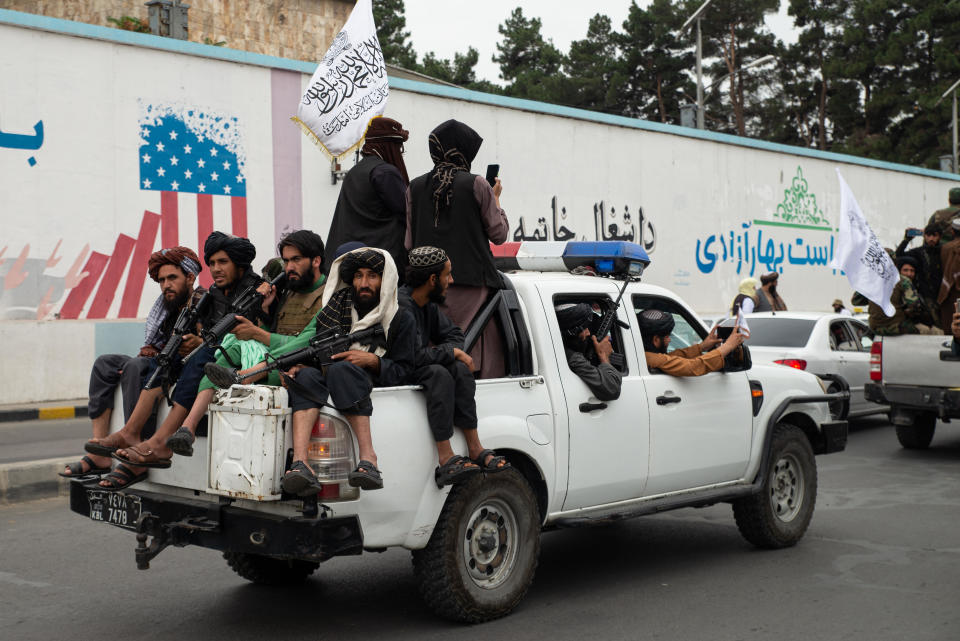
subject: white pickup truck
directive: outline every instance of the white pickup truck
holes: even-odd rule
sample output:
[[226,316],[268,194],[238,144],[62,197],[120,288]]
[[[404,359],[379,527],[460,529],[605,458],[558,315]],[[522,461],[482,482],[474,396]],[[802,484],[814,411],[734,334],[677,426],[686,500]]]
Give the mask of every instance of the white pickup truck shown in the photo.
[[960,418],[960,359],[951,351],[952,337],[921,335],[902,335],[875,338],[871,350],[870,382],[866,384],[864,391],[867,400],[890,405],[890,420],[894,424],[899,443],[906,449],[924,449],[930,446],[938,419],[948,421],[953,418]]
[[[625,243],[523,243],[499,248],[521,266],[540,269],[504,274],[504,288],[495,293],[467,331],[468,346],[488,322],[497,322],[505,342],[506,377],[478,381],[476,397],[482,442],[508,458],[513,469],[438,490],[433,479],[436,457],[421,392],[414,386],[374,389],[372,431],[385,483],[384,490],[363,493],[346,484],[347,473],[356,465],[356,442],[346,422],[334,410],[324,411],[314,429],[309,460],[325,487],[317,496],[304,499],[282,494],[280,480],[291,455],[290,413],[283,388],[238,386],[222,391],[209,413],[207,435],[198,437],[193,458],[176,457],[172,469],[151,471],[149,479],[124,492],[102,492],[95,484],[72,481],[71,510],[91,518],[137,531],[136,564],[143,570],[164,547],[194,545],[220,550],[236,573],[260,584],[301,581],[329,558],[398,546],[410,549],[424,602],[440,616],[470,623],[505,615],[518,604],[533,581],[543,529],[597,524],[678,508],[730,502],[741,534],[755,545],[774,549],[795,544],[804,535],[813,514],[817,490],[816,454],[842,451],[847,441],[847,422],[831,420],[826,403],[835,399],[813,375],[777,365],[739,365],[699,377],[677,378],[647,369],[636,313],[654,307],[674,316],[673,348],[699,341],[708,333],[692,310],[669,290],[634,281],[628,283],[611,335],[614,348],[624,359],[620,399],[602,403],[567,365],[554,308],[559,302],[611,302],[622,288],[616,279],[567,274],[571,264],[591,263],[601,272],[639,272],[649,262],[641,247]],[[453,443],[456,451],[466,451],[458,431]]]

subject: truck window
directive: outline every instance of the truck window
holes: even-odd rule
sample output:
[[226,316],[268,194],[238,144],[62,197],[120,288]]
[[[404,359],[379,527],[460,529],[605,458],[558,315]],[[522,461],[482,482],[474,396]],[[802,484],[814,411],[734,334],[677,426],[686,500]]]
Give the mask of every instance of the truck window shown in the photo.
[[[598,293],[597,294],[555,295],[553,299],[554,305],[586,303],[593,309],[594,317],[590,324],[591,335],[595,333],[602,319],[604,311],[615,302],[606,294]],[[619,326],[615,322],[610,331],[611,344],[614,352],[610,361],[613,366],[625,375],[629,372],[624,355],[624,346],[623,337]]]
[[668,352],[687,347],[701,342],[707,333],[698,321],[691,316],[685,309],[673,300],[653,296],[633,295],[634,312],[638,315],[648,309],[654,309],[671,314],[675,323]]

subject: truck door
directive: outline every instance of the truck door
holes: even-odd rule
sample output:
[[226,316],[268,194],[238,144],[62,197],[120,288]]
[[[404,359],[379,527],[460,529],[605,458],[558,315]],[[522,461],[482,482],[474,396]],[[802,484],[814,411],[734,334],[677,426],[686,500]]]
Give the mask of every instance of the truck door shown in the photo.
[[[623,357],[621,393],[617,400],[601,401],[569,366],[554,309],[557,304],[585,302],[600,308],[599,302],[614,301],[617,293],[613,282],[597,278],[595,283],[576,283],[561,291],[541,291],[557,362],[569,420],[568,486],[563,511],[642,497],[647,472],[649,427],[643,382],[631,331],[625,331],[615,324],[610,333],[614,350]],[[629,301],[626,295],[619,306],[617,319],[630,327]]]
[[[645,357],[643,363],[645,391],[650,414],[650,469],[645,494],[649,496],[740,479],[745,473],[749,457],[753,430],[751,394],[746,372],[713,372],[697,377],[678,377],[656,372],[648,372]],[[660,296],[634,294],[632,298],[635,314],[651,308],[672,314],[675,324],[670,343],[669,351],[699,343],[706,335],[701,326],[685,308],[674,300]],[[642,342],[638,341],[638,352],[642,358],[644,352]]]

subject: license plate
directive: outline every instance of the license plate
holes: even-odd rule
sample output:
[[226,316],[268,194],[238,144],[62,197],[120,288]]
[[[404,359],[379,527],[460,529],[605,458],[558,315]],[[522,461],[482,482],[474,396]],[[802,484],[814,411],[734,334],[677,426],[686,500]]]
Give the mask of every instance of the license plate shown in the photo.
[[141,512],[141,497],[134,495],[127,495],[117,491],[86,490],[90,507],[89,515],[92,520],[100,521],[127,528],[134,529]]

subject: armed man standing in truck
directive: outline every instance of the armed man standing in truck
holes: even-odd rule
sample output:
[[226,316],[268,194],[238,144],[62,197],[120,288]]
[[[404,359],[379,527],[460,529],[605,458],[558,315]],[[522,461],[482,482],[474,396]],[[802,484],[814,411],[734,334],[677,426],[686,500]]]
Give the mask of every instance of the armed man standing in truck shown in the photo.
[[[483,447],[478,435],[473,359],[464,351],[464,335],[462,329],[453,324],[440,308],[449,285],[453,282],[451,261],[442,249],[430,246],[413,248],[408,254],[407,285],[400,290],[402,303],[408,304],[417,323],[416,365],[411,382],[422,386],[427,403],[428,423],[437,445],[439,465],[435,471],[435,480],[439,487],[460,482],[482,471],[490,473],[504,470],[510,467],[505,457]],[[461,428],[467,444],[469,458],[454,454],[450,441],[454,426]]]
[[960,188],[954,187],[949,190],[948,195],[948,207],[938,210],[931,215],[927,225],[934,224],[939,227],[941,234],[941,239],[944,243],[949,242],[960,236],[957,232],[957,228],[951,225],[952,221],[956,220],[960,220]]
[[725,357],[742,344],[746,338],[739,330],[733,331],[725,341],[721,342],[714,328],[702,342],[667,353],[675,323],[671,314],[655,309],[646,309],[638,315],[639,326],[644,346],[646,361],[651,372],[656,370],[662,373],[677,376],[698,376],[722,369]]
[[[201,269],[200,260],[194,251],[186,247],[177,246],[156,251],[148,258],[148,275],[160,285],[161,292],[148,313],[145,329],[145,342],[137,357],[115,354],[103,355],[97,358],[91,372],[89,386],[88,415],[91,419],[94,440],[108,437],[116,387],[122,388],[124,420],[129,420],[141,393],[151,363],[170,338],[175,322],[184,307],[195,303],[206,290],[195,285]],[[92,454],[66,466],[61,476],[70,477],[110,473],[111,457]],[[184,355],[201,343],[200,339],[192,334],[182,341],[179,354]],[[153,432],[152,411],[145,431]]]
[[[218,356],[215,362],[221,366],[255,358],[248,366],[260,362],[269,347],[278,348],[301,332],[320,308],[325,279],[321,271],[324,258],[324,243],[318,235],[309,230],[300,230],[286,234],[278,245],[286,277],[286,287],[279,306],[268,322],[257,324],[238,316],[239,323],[232,332],[236,339],[226,350],[227,354]],[[196,430],[214,396],[215,385],[205,376],[200,382],[198,395],[182,426],[166,440],[166,446],[178,455],[192,456]],[[263,310],[268,309],[272,303],[273,292],[264,299]],[[245,358],[245,350],[250,353]]]
[[563,337],[563,344],[567,362],[571,370],[580,377],[600,401],[609,401],[619,399],[622,383],[622,374],[610,362],[610,357],[613,353],[613,348],[608,335],[599,341],[591,334],[590,325],[597,316],[590,305],[586,303],[568,303],[555,306],[559,328]]
[[909,250],[905,250],[913,237],[909,228],[905,232],[904,238],[895,250],[895,258],[904,256],[912,258],[917,262],[917,273],[914,281],[918,292],[929,312],[934,325],[940,325],[939,310],[937,299],[943,274],[941,255],[941,231],[939,225],[931,223],[924,228],[922,234],[922,245]]
[[[121,489],[146,478],[146,468],[168,468],[171,464],[172,452],[165,446],[165,441],[182,423],[195,401],[203,371],[203,365],[215,359],[215,349],[205,343],[194,350],[192,358],[182,368],[171,398],[172,406],[163,423],[147,444],[141,443],[142,428],[152,412],[154,403],[165,394],[161,385],[143,391],[131,416],[121,430],[104,438],[95,438],[85,444],[86,452],[102,456],[112,456],[122,463],[100,481],[100,486],[109,489]],[[209,291],[207,303],[199,313],[200,325],[208,330],[230,312],[235,299],[250,288],[266,293],[269,287],[250,266],[257,252],[250,240],[215,231],[206,240],[204,246],[204,259],[211,272],[214,282]]]

